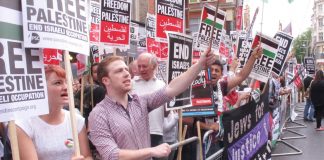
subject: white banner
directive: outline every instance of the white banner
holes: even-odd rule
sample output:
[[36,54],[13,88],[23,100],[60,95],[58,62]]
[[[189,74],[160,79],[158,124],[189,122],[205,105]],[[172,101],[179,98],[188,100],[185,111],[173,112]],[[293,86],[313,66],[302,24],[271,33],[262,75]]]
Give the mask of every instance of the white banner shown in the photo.
[[22,0],[22,7],[23,19],[24,41],[25,47],[30,48],[53,48],[71,51],[87,55],[89,55],[89,43],[88,4],[87,0],[65,0],[57,1],[35,0]]
[[25,49],[23,45],[22,25],[22,14],[19,6],[20,4],[14,2],[5,1],[4,3],[0,3],[0,8],[2,12],[7,14],[0,14],[0,29],[1,27],[0,36],[0,122],[21,119],[44,114],[47,114],[49,111],[47,95],[47,87],[44,72],[43,56],[39,49]]

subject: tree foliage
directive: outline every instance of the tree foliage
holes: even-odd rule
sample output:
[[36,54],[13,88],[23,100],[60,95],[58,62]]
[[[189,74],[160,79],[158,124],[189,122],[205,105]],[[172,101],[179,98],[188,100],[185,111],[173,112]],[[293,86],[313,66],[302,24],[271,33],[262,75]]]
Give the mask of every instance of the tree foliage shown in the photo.
[[311,54],[311,45],[310,47],[311,39],[311,28],[308,28],[307,31],[306,31],[299,35],[293,41],[293,49],[295,52],[295,56],[297,60],[298,63],[301,63],[306,54]]

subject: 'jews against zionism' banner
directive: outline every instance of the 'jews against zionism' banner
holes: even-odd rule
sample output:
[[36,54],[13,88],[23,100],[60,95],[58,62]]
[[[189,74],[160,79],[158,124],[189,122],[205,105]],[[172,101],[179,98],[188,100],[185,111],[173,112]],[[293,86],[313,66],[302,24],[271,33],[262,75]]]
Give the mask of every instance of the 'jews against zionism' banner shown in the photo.
[[0,8],[1,12],[6,14],[0,14],[0,82],[0,122],[26,118],[33,116],[36,116],[48,113],[47,87],[44,72],[43,56],[39,49],[28,49],[24,48],[23,39],[21,1],[19,0],[14,0],[10,1],[4,1],[0,2]]
[[130,38],[129,39],[131,16],[131,0],[101,0],[101,21],[100,38],[100,42],[101,42],[105,45],[116,46],[120,48],[129,48]]
[[260,159],[265,160],[271,158],[271,141],[269,140],[270,126],[269,120],[270,116],[269,108],[268,103],[269,103],[268,96],[268,86],[266,90],[261,96],[259,102],[256,103],[254,100],[236,109],[224,112],[223,111],[223,116],[222,121],[224,128],[224,150],[223,155],[225,159],[232,160],[249,160]]
[[278,77],[281,73],[285,63],[288,56],[288,54],[293,38],[293,37],[283,32],[277,32],[274,38],[277,40],[278,40],[279,44],[278,50],[274,63],[272,70]]
[[185,0],[156,0],[156,8],[155,6],[156,14],[156,38],[160,39],[158,40],[161,41],[167,42],[166,41],[167,36],[166,31],[172,31],[180,33],[184,33],[184,29],[185,5]]
[[263,82],[266,83],[272,70],[273,65],[276,57],[278,46],[278,41],[269,37],[266,36],[259,33],[255,36],[252,46],[252,48],[255,48],[260,43],[263,50],[263,52],[262,56],[255,61],[253,68],[249,76],[249,77]]
[[[168,84],[170,82],[184,72],[191,66],[192,62],[192,49],[193,39],[190,37],[186,35],[180,33],[172,32],[167,32],[168,38],[168,47],[169,53],[167,67],[168,74],[167,75],[167,80]],[[191,106],[191,87],[188,87],[186,90],[177,96],[167,104],[167,109],[173,109],[187,107]]]
[[88,10],[88,5],[87,1],[83,0],[64,0],[58,1],[36,0],[22,0],[22,5],[24,37],[24,43],[25,47],[32,48],[53,48],[71,51],[88,55],[89,49],[89,39]]
[[213,33],[212,32],[212,26],[213,26],[216,9],[216,8],[210,5],[205,5],[203,8],[201,17],[201,21],[198,32],[199,32],[197,44],[198,45],[194,47],[201,49],[199,50],[206,50],[209,46],[211,37],[212,39],[212,49],[216,51],[218,51],[220,43],[220,41],[222,30],[224,26],[225,18],[226,13],[222,10],[218,9],[216,20],[216,24],[214,24],[215,29]]

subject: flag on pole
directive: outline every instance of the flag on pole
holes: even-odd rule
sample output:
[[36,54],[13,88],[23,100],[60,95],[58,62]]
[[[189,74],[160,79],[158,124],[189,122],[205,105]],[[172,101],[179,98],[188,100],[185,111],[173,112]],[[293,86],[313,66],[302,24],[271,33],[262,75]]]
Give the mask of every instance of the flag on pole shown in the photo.
[[[214,22],[214,15],[211,14],[206,11],[208,10],[203,10],[203,13],[202,18],[203,22],[209,25],[213,25],[214,24],[213,20]],[[225,18],[225,16],[223,14],[217,13],[217,17],[215,27],[220,30],[222,30],[224,24]]]
[[283,32],[287,33],[291,35],[292,35],[292,28],[291,21],[283,30]]

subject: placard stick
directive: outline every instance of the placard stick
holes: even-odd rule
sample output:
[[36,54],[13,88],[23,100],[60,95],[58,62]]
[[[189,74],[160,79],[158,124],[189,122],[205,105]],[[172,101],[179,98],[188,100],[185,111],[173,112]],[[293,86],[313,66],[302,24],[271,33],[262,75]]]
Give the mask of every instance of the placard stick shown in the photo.
[[12,156],[13,160],[20,160],[19,153],[18,143],[16,129],[15,121],[13,119],[11,122],[10,120],[8,125],[9,129],[9,136],[12,153]]
[[117,54],[117,48],[115,47],[113,47],[113,55],[116,56]]
[[[179,121],[178,126],[178,141],[181,142],[182,140],[182,120],[183,122],[182,113],[182,109],[179,109],[178,112]],[[178,150],[178,155],[177,160],[181,160],[181,153],[180,146]]]
[[[216,5],[216,11],[214,17],[214,19],[212,25],[212,29],[211,36],[209,44],[209,48],[212,48],[213,32],[214,34],[215,28],[217,17],[218,10],[219,6],[219,1],[221,0],[217,0]],[[210,80],[212,79],[211,75],[211,71],[210,66],[207,70],[208,75],[206,76],[208,76],[208,80]],[[211,91],[213,91],[213,84],[210,82],[212,81],[210,81],[209,86]],[[220,59],[219,55],[218,54],[217,59]],[[206,81],[203,82],[206,83]]]
[[202,140],[201,136],[200,123],[201,122],[197,121],[197,129],[198,137],[199,149],[200,147],[199,152],[199,159],[202,160],[203,159],[202,146]]
[[[90,78],[90,89],[91,103],[91,107],[94,108],[94,100],[93,93],[94,83],[93,78],[91,73],[92,71],[90,71],[90,76],[89,74]],[[89,69],[91,70],[91,68]]]
[[81,91],[80,102],[80,111],[82,116],[83,116],[84,108],[84,102],[83,104],[84,98],[84,76],[82,76],[81,79],[81,89],[80,93]]
[[[182,158],[182,150],[183,146],[179,146],[178,149],[178,160],[181,160]],[[185,140],[185,136],[187,131],[187,125],[185,125],[183,131],[181,141]]]
[[187,127],[189,126],[185,125],[183,130],[182,137],[182,142],[184,140],[186,135],[187,129]]
[[64,51],[64,61],[66,73],[67,87],[69,102],[69,108],[71,119],[71,124],[73,135],[74,148],[75,152],[75,156],[80,156],[80,150],[78,136],[77,128],[76,123],[75,107],[73,93],[72,84],[73,80],[72,75],[71,66],[69,58],[69,52],[65,50]]

